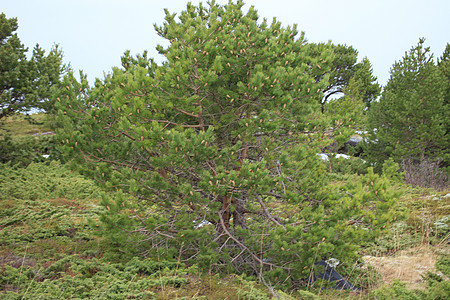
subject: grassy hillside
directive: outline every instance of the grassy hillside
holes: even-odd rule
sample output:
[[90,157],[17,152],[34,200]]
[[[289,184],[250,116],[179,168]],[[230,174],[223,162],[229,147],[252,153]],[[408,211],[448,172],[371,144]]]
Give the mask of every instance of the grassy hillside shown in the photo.
[[[273,296],[255,277],[238,274],[213,274],[187,262],[173,261],[162,261],[155,257],[129,257],[103,236],[104,227],[99,217],[108,211],[101,203],[102,193],[93,182],[70,170],[63,164],[51,159],[40,162],[29,163],[26,168],[4,164],[0,166],[0,298],[5,299],[256,299],[269,299]],[[450,273],[450,191],[437,192],[430,189],[421,189],[398,185],[404,192],[399,204],[405,215],[379,239],[368,245],[362,245],[361,252],[363,259],[350,270],[338,266],[336,270],[344,275],[360,289],[361,293],[321,289],[328,284],[322,281],[310,286],[301,280],[295,290],[275,292],[284,299],[445,299],[450,293],[449,277]],[[23,118],[17,117],[7,124],[15,139],[28,133],[44,132],[50,129],[44,125],[23,125]],[[351,175],[336,175],[336,183],[351,179]]]
[[18,114],[5,118],[0,121],[0,163],[6,163],[17,164],[25,166],[32,162],[44,162],[48,156],[53,156],[54,160],[58,158],[58,153],[55,149],[54,133],[50,127],[51,118],[44,114],[36,114],[29,116]]
[[36,136],[40,134],[52,132],[47,115],[42,113],[26,116],[21,114],[17,114],[12,116],[6,117],[0,124],[0,138],[6,134],[9,134],[15,137],[20,137],[32,135]]
[[[244,280],[238,276],[221,277],[203,274],[194,266],[189,267],[181,263],[137,258],[131,259],[121,259],[120,254],[114,253],[99,235],[101,228],[98,216],[105,210],[99,205],[100,199],[99,191],[94,184],[71,172],[56,161],[49,164],[37,163],[20,170],[5,166],[0,173],[0,186],[2,193],[0,205],[0,285],[5,299],[66,299],[74,297],[88,299],[96,298],[105,299],[170,299],[180,296],[194,297],[203,295],[210,299],[226,299],[236,299],[247,293],[257,294],[256,284]],[[19,193],[15,192],[20,184],[28,184]],[[62,197],[58,191],[66,191],[66,197]]]

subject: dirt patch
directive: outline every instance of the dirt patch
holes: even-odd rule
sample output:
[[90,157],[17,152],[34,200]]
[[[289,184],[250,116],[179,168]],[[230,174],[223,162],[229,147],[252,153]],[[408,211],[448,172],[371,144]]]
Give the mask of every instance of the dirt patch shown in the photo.
[[428,271],[435,272],[436,255],[435,255],[430,247],[425,246],[421,246],[405,250],[399,251],[393,256],[383,257],[365,256],[363,257],[364,261],[374,267],[380,275],[384,283],[390,284],[396,279],[406,283],[407,287],[410,289],[426,289],[426,284],[421,277]]

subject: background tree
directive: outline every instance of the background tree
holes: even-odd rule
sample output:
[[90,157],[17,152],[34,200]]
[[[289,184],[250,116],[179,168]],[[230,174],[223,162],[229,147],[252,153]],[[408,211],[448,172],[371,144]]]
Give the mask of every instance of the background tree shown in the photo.
[[[447,44],[445,49],[444,52],[441,57],[438,61],[438,67],[449,83],[450,81],[450,44]],[[447,85],[447,90],[444,97],[444,105],[446,105],[447,106],[450,102],[450,84]],[[447,126],[447,133],[449,131]],[[446,125],[450,126],[450,123]]]
[[[306,43],[302,33],[299,37],[296,26],[284,28],[276,19],[269,25],[265,19],[259,23],[256,11],[252,6],[245,15],[242,11],[243,1],[222,6],[210,3],[209,7],[188,5],[178,18],[167,11],[164,26],[154,26],[159,35],[170,42],[167,48],[160,46],[156,49],[168,59],[160,67],[144,54],[134,58],[127,52],[122,59],[122,69],[115,68],[111,74],[90,89],[83,75],[79,83],[71,73],[64,78],[62,89],[55,95],[60,106],[58,138],[67,157],[72,159],[72,165],[112,190],[122,190],[115,199],[103,198],[107,212],[103,218],[115,240],[124,248],[131,235],[141,239],[140,249],[147,255],[193,261],[206,268],[232,269],[257,274],[264,283],[267,277],[277,284],[304,277],[317,258],[332,255],[346,261],[355,255],[356,245],[378,231],[374,225],[375,218],[382,223],[390,218],[385,214],[393,199],[381,196],[385,185],[377,185],[377,178],[372,178],[373,192],[359,187],[355,197],[328,186],[325,166],[316,155],[325,138],[322,128],[328,128],[320,111],[320,99],[329,83],[326,75],[319,81],[315,76],[316,70],[330,70],[331,53],[328,49],[315,56],[309,54],[315,46]],[[117,229],[128,230],[128,234],[116,235]]]
[[351,79],[358,83],[362,99],[366,107],[370,107],[371,102],[375,100],[380,95],[381,89],[380,85],[376,82],[376,78],[373,74],[372,66],[367,58],[363,58],[361,62],[357,62],[358,51],[351,46],[319,43],[320,44],[311,44],[311,50],[310,55],[314,56],[317,55],[327,48],[331,50],[333,54],[331,57],[331,67],[326,70],[316,70],[316,78],[319,79],[326,75],[329,75],[329,85],[323,90],[323,97],[320,102],[323,114],[326,109],[326,105],[330,100],[340,98],[345,92],[346,88],[349,84]]
[[361,91],[363,86],[362,82],[353,77],[350,80],[347,86],[343,89],[344,96],[337,99],[331,99],[327,104],[327,108],[324,115],[330,119],[333,130],[331,135],[334,143],[327,148],[334,150],[331,152],[336,152],[343,147],[346,142],[348,142],[350,137],[355,134],[356,129],[362,130],[366,122],[365,105]]
[[18,29],[17,19],[13,18],[8,19],[3,12],[0,16],[0,120],[9,115],[19,112],[24,112],[28,111],[32,108],[37,108],[49,111],[53,109],[53,104],[50,100],[50,87],[59,81],[60,77],[63,72],[62,57],[62,53],[57,46],[51,50],[49,54],[45,56],[45,51],[36,45],[29,60],[27,56],[28,49],[21,43],[16,33],[13,33]]
[[424,47],[424,39],[421,39],[418,44],[405,54],[402,61],[397,62],[392,66],[390,78],[384,90],[379,103],[374,103],[368,114],[368,126],[371,131],[371,140],[368,144],[369,158],[377,162],[381,162],[391,156],[397,162],[411,160],[414,164],[427,159],[434,160],[440,159],[447,166],[449,161],[449,142],[448,131],[449,117],[448,94],[449,80],[445,73],[446,59],[444,55],[439,67],[436,66],[429,48]]

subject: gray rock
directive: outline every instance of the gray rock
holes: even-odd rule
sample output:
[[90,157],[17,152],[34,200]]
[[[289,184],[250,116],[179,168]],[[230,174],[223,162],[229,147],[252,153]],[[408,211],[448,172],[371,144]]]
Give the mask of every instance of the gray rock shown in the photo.
[[359,143],[363,141],[363,137],[359,136],[352,136],[348,141],[346,144],[354,147],[358,145]]

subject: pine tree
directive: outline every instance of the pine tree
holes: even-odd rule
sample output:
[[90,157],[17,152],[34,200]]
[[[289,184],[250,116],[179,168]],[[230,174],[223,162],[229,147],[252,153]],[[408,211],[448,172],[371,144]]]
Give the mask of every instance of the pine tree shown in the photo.
[[322,79],[325,75],[329,76],[329,85],[323,90],[323,97],[320,101],[323,114],[326,110],[329,102],[345,96],[347,87],[352,79],[358,83],[363,102],[365,103],[365,107],[370,107],[371,102],[375,100],[380,95],[381,87],[377,82],[377,78],[373,74],[372,66],[367,58],[363,58],[361,62],[357,62],[358,51],[351,46],[342,45],[340,44],[336,45],[329,43],[326,44],[321,43],[317,44],[311,44],[311,49],[309,55],[313,56],[318,55],[325,49],[332,52],[330,64],[330,68],[326,69],[317,69],[315,75],[317,79]]
[[[447,44],[443,54],[442,55],[438,62],[438,67],[442,74],[444,75],[448,82],[450,82],[450,44]],[[446,94],[445,93],[444,105],[449,105],[450,101],[450,84],[448,84]],[[446,125],[450,126],[448,123]]]
[[390,78],[384,90],[379,103],[375,103],[373,107],[369,112],[368,126],[371,131],[371,140],[368,144],[369,159],[380,163],[391,156],[397,163],[407,160],[417,163],[426,159],[441,160],[448,165],[449,159],[449,139],[448,135],[449,113],[448,101],[446,104],[446,94],[450,83],[448,79],[436,65],[429,48],[424,47],[424,40],[422,40],[405,55],[402,60],[393,65]]
[[[323,128],[327,128],[320,110],[320,100],[328,84],[328,75],[317,81],[316,70],[329,69],[331,52],[325,49],[320,55],[309,56],[313,45],[306,43],[303,33],[299,35],[296,26],[284,28],[276,19],[270,24],[265,20],[259,23],[256,11],[252,6],[245,15],[242,10],[243,1],[222,6],[210,3],[209,7],[188,5],[178,18],[167,11],[164,26],[154,26],[159,35],[170,42],[168,47],[157,47],[167,60],[161,65],[155,64],[145,53],[132,58],[127,51],[122,58],[122,68],[116,68],[102,81],[98,80],[93,88],[89,88],[84,75],[79,83],[71,73],[63,79],[63,88],[55,94],[60,108],[58,138],[67,157],[72,159],[72,165],[113,191],[122,190],[131,198],[104,199],[109,227],[120,226],[141,237],[140,249],[147,255],[194,261],[207,268],[226,268],[257,274],[262,281],[269,277],[275,285],[290,277],[296,279],[306,276],[315,259],[334,253],[344,261],[354,257],[360,235],[372,226],[364,221],[364,201],[378,201],[372,198],[347,199],[340,191],[327,186],[326,168],[316,154],[324,142]],[[369,214],[384,214],[383,210],[375,210]],[[130,216],[127,224],[123,214]],[[263,275],[267,269],[273,270]]]
[[351,78],[348,84],[343,91],[345,95],[338,99],[333,99],[328,102],[325,114],[331,121],[333,139],[336,144],[336,148],[338,149],[344,146],[351,136],[355,134],[355,129],[363,129],[364,124],[366,123],[365,106],[363,99],[362,91],[363,89],[361,81]]
[[13,33],[18,29],[17,19],[13,18],[9,19],[2,13],[0,16],[0,119],[17,112],[25,112],[32,108],[39,108],[48,111],[52,110],[53,106],[49,99],[51,94],[50,89],[54,84],[58,83],[63,72],[62,59],[62,51],[56,46],[47,56],[44,51],[37,45],[33,50],[31,58],[28,61],[26,54],[28,50],[20,41],[17,34]]

